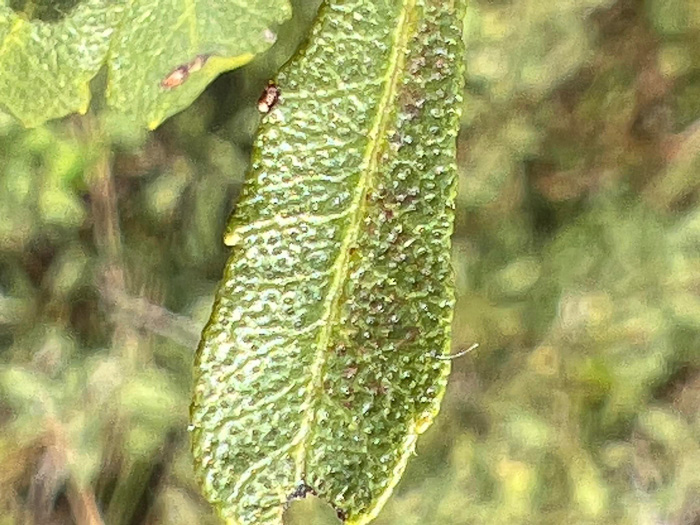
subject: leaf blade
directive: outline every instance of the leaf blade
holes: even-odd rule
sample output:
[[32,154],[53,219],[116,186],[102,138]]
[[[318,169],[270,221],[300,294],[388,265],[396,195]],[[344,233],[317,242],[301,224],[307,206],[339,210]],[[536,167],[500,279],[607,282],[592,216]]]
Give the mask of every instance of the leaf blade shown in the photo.
[[401,475],[418,435],[427,428],[438,410],[450,364],[435,357],[448,351],[453,296],[448,252],[454,197],[455,145],[461,93],[460,5],[448,2],[414,0],[368,4],[360,1],[328,4],[316,23],[309,47],[279,75],[280,102],[264,120],[255,147],[252,170],[226,236],[233,251],[198,353],[196,385],[192,411],[193,449],[204,491],[231,523],[280,524],[285,500],[309,487],[334,505],[349,523],[365,524],[376,515]]

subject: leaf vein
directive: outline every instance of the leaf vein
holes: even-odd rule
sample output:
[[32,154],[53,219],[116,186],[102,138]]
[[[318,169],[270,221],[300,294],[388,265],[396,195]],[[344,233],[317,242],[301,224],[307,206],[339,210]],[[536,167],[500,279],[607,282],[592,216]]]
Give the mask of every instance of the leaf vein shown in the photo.
[[[311,370],[311,382],[310,397],[323,390],[323,374],[333,326],[332,320],[340,316],[342,291],[348,276],[347,268],[352,247],[359,235],[362,215],[364,210],[365,196],[372,176],[378,168],[381,145],[381,138],[387,130],[391,116],[390,107],[392,101],[396,96],[410,35],[408,19],[410,13],[416,8],[416,0],[404,0],[398,19],[387,69],[384,76],[384,89],[376,109],[374,121],[368,136],[368,142],[363,156],[357,190],[353,201],[349,209],[352,215],[347,233],[344,238],[334,265],[336,272],[327,294],[326,307],[327,314],[322,318],[325,322],[319,333],[316,354]],[[308,450],[303,439],[310,433],[315,416],[313,397],[307,403],[311,408],[305,411],[299,434],[299,446],[296,452],[296,476],[300,481],[305,478]]]

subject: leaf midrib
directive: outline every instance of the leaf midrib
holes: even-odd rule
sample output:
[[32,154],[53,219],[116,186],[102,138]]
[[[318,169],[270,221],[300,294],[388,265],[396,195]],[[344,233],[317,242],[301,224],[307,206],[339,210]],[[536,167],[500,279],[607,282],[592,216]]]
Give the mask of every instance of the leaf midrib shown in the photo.
[[342,292],[348,276],[350,251],[358,238],[366,204],[366,195],[372,175],[376,173],[382,148],[381,138],[386,135],[392,115],[390,110],[393,99],[397,96],[400,74],[404,70],[405,58],[410,36],[410,21],[409,16],[416,6],[416,0],[405,0],[401,6],[393,41],[392,50],[385,76],[384,90],[377,105],[373,125],[369,133],[354,199],[351,204],[349,225],[333,267],[336,269],[326,299],[323,310],[327,313],[319,318],[325,320],[318,335],[315,358],[311,368],[310,388],[303,404],[308,406],[304,414],[300,428],[294,440],[298,442],[295,458],[297,481],[305,480],[307,458],[309,450],[306,444],[306,439],[311,432],[315,418],[316,404],[323,390],[323,377],[332,331],[340,315]]

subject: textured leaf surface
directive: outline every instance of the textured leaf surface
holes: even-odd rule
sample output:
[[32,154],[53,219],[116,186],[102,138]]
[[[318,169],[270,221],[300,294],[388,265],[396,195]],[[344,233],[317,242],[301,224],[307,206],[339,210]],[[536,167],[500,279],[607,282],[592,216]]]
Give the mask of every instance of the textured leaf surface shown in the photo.
[[230,524],[280,525],[285,502],[311,489],[330,503],[352,524],[367,523],[377,514],[402,472],[419,436],[437,414],[450,363],[438,358],[448,351],[453,298],[449,252],[455,189],[455,151],[462,77],[461,11],[456,0],[348,0],[329,3],[323,8],[307,48],[279,74],[280,101],[263,120],[253,152],[253,168],[225,238],[233,250],[198,352],[191,428],[196,467],[204,492]]
[[[169,116],[188,106],[219,73],[242,65],[275,42],[272,28],[290,16],[288,0],[111,0],[85,0],[76,6],[51,16],[31,20],[7,6],[0,5],[0,102],[28,126],[77,111],[84,114],[90,102],[89,82],[106,63],[108,71],[107,101],[110,106],[153,128]],[[177,69],[191,63],[199,56],[208,57],[200,69],[194,70],[178,85],[169,89],[161,83]]]

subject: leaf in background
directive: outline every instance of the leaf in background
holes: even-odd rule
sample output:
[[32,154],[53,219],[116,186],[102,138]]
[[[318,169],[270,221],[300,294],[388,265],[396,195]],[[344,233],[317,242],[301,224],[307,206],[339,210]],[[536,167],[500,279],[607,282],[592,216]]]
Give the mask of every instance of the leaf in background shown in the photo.
[[[6,6],[0,6],[0,102],[26,125],[33,126],[76,111],[85,113],[90,101],[89,82],[105,63],[108,69],[107,103],[116,110],[132,116],[153,129],[169,116],[187,107],[218,74],[246,63],[273,43],[275,37],[270,28],[288,18],[291,12],[288,0],[213,0],[209,1],[181,0],[170,2],[163,0],[85,0],[76,6],[59,10],[41,9],[28,1],[25,11],[35,8],[33,14],[41,18],[29,20],[26,13],[18,13]],[[178,70],[184,71],[181,83],[169,89],[163,81]]]
[[253,151],[253,166],[226,237],[233,250],[198,352],[191,426],[196,467],[203,490],[229,524],[281,525],[285,502],[311,489],[334,506],[352,524],[368,523],[379,511],[401,475],[418,437],[430,424],[438,411],[450,365],[439,357],[449,351],[453,296],[450,249],[455,191],[455,144],[461,106],[462,72],[461,1],[414,0],[371,2],[355,0],[327,3],[315,25],[309,46],[279,74],[280,101],[264,119]]
[[116,2],[113,6],[104,0],[88,0],[77,7],[66,17],[50,21],[36,20],[30,21],[6,6],[0,6],[0,102],[27,126],[36,126],[52,118],[60,117],[75,111],[86,113],[90,101],[89,82],[99,70],[108,51],[110,38],[123,11],[123,2]]
[[[221,72],[236,68],[250,61],[254,56],[270,47],[276,38],[270,28],[292,16],[288,0],[179,0],[168,2],[161,0],[142,0],[134,2],[120,22],[120,28],[112,42],[109,58],[109,79],[107,99],[109,105],[120,111],[146,117],[150,128],[155,128],[167,117],[187,107]],[[160,83],[178,68],[193,64],[199,56],[203,59],[201,71],[193,71],[181,86],[166,90]]]

